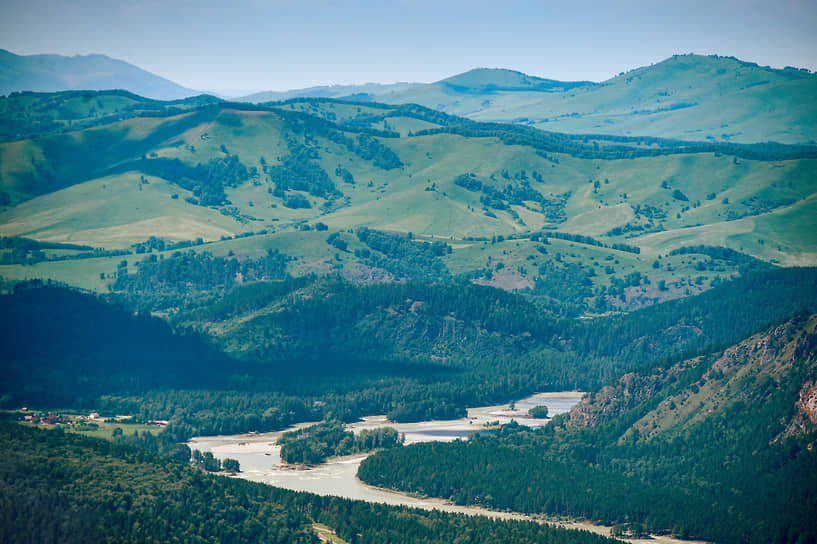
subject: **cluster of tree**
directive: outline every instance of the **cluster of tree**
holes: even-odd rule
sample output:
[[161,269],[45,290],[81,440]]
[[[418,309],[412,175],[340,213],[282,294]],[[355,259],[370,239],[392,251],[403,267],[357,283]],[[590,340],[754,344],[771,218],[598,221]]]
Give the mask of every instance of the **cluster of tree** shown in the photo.
[[344,430],[343,422],[338,421],[330,421],[295,431],[284,433],[277,442],[281,445],[281,458],[285,463],[314,465],[323,463],[328,457],[348,455],[380,449],[387,449],[403,445],[403,438],[392,428],[365,429],[356,435],[352,432]]
[[[480,202],[488,208],[505,211],[509,210],[511,205],[525,206],[527,202],[538,202],[541,211],[549,222],[563,222],[566,218],[564,207],[571,193],[567,193],[553,197],[546,197],[538,191],[532,188],[523,169],[514,177],[519,183],[508,183],[503,187],[488,179],[483,179],[472,173],[462,174],[454,178],[454,183],[472,192],[481,192]],[[542,180],[538,172],[533,172],[534,179]],[[511,180],[510,175],[504,170],[502,174],[506,179]]]
[[587,307],[587,301],[594,295],[592,277],[595,273],[592,267],[587,268],[578,263],[567,262],[560,259],[558,260],[544,260],[538,269],[538,275],[530,292],[537,298],[543,297],[547,299],[547,306],[560,314],[574,317],[581,314]]
[[533,418],[542,419],[546,419],[548,416],[548,407],[544,405],[538,405],[528,410],[528,416]]
[[[320,198],[331,198],[341,195],[327,173],[315,160],[319,158],[317,147],[304,145],[297,140],[293,135],[285,139],[289,154],[281,158],[281,165],[266,167],[271,180],[275,185],[274,195],[283,198],[295,195],[287,195],[288,191],[303,191]],[[285,200],[285,205],[292,208],[312,206],[295,205],[288,205]],[[297,204],[296,201],[289,204]]]
[[184,249],[204,244],[204,241],[201,237],[194,240],[183,240],[176,242],[171,242],[162,238],[154,236],[151,236],[143,242],[137,243],[131,246],[136,254],[140,254],[149,253],[154,251],[172,251]]
[[124,171],[137,170],[149,175],[160,177],[192,192],[193,196],[188,198],[189,202],[197,205],[208,206],[217,206],[228,203],[224,189],[228,187],[235,187],[247,181],[251,178],[250,170],[240,161],[238,156],[227,154],[227,156],[214,158],[205,163],[199,163],[194,168],[177,158],[173,159],[160,157],[156,158],[142,158],[117,167],[116,171]]
[[350,171],[338,165],[335,171],[335,175],[339,177],[346,183],[353,185],[356,183],[354,177]]
[[724,261],[731,264],[738,265],[742,270],[746,270],[769,267],[769,265],[749,255],[726,247],[697,245],[677,248],[669,252],[669,256],[680,255],[705,255],[709,257],[713,260]]
[[395,152],[381,143],[373,137],[367,134],[358,134],[356,145],[350,148],[354,153],[365,160],[371,160],[376,167],[386,170],[400,168],[404,165]]
[[229,155],[225,157],[212,159],[206,163],[197,165],[194,179],[200,182],[192,187],[193,196],[198,199],[198,203],[203,206],[216,206],[227,203],[224,187],[235,187],[250,179],[250,173],[245,165],[241,163],[237,155]]
[[753,196],[739,200],[739,204],[744,207],[744,211],[732,208],[727,210],[727,220],[734,220],[749,216],[754,216],[769,212],[773,210],[792,205],[800,199],[789,196],[768,197],[770,196],[753,195]]
[[240,471],[240,464],[236,459],[226,458],[223,461],[217,458],[215,458],[212,452],[208,451],[203,454],[198,450],[193,450],[192,455],[192,461],[194,465],[207,472],[218,472],[223,471],[235,473]]
[[[817,537],[817,521],[811,513],[817,508],[817,456],[813,451],[815,432],[791,436],[785,434],[803,385],[813,383],[817,353],[817,335],[805,333],[804,321],[796,319],[781,336],[797,347],[794,355],[787,349],[778,350],[787,373],[778,376],[746,377],[724,389],[713,409],[699,410],[694,417],[679,416],[680,426],[662,430],[653,426],[650,436],[643,436],[633,424],[642,423],[659,404],[675,411],[674,398],[691,399],[708,380],[717,380],[723,373],[714,366],[721,352],[692,362],[645,369],[628,375],[610,395],[631,400],[619,410],[602,399],[594,409],[606,416],[593,427],[566,426],[567,419],[560,415],[546,428],[531,432],[517,426],[504,426],[497,436],[475,436],[466,442],[420,444],[371,456],[360,466],[359,477],[368,483],[449,499],[455,502],[534,513],[548,513],[580,517],[609,524],[636,524],[634,529],[721,542],[808,542]],[[687,409],[695,409],[698,402],[690,400]],[[752,354],[753,340],[743,353]],[[733,371],[740,376],[740,364]]]
[[[303,134],[311,138],[316,137],[323,137],[346,148],[364,160],[371,161],[374,166],[386,170],[403,167],[403,163],[393,150],[381,143],[376,137],[400,137],[397,133],[379,131],[350,126],[342,126],[314,116],[283,109],[275,109],[282,117],[291,131],[296,134]],[[347,137],[343,131],[359,132],[356,139]]]
[[486,517],[459,515],[389,506],[295,492],[238,479],[209,475],[185,464],[121,445],[68,433],[32,429],[16,424],[0,422],[0,445],[3,451],[0,521],[5,541],[21,543],[55,543],[155,541],[159,542],[319,544],[312,524],[319,523],[334,529],[340,539],[351,543],[448,544],[464,537],[474,544],[505,542],[509,544],[599,544],[613,541],[587,532],[569,531],[531,522],[493,520]]
[[151,254],[137,264],[137,273],[128,275],[122,267],[112,287],[112,291],[120,292],[140,298],[143,305],[148,304],[154,307],[171,307],[192,293],[203,291],[226,291],[241,283],[266,280],[279,280],[287,277],[286,270],[289,257],[275,250],[268,250],[266,255],[254,259],[248,258],[241,260],[235,257],[216,257],[208,252],[175,252],[168,257]]
[[[136,393],[127,392],[104,394],[93,400],[93,406],[105,413],[127,413],[143,419],[169,419],[169,424],[159,436],[159,449],[146,448],[163,453],[161,442],[166,439],[174,443],[185,441],[194,436],[234,434],[248,432],[268,432],[280,430],[299,422],[322,419],[324,411],[314,402],[314,397],[289,395],[281,392],[271,392],[264,390],[282,386],[263,375],[259,375],[257,380],[241,379],[227,373],[222,373],[219,390],[213,386],[189,388],[156,388]],[[241,364],[231,363],[241,371]],[[133,444],[142,447],[147,447],[141,444]]]
[[434,420],[451,420],[466,417],[467,411],[462,402],[448,402],[444,399],[438,398],[430,398],[422,400],[410,402],[403,402],[388,412],[387,416],[389,420],[397,422],[414,422]]
[[372,251],[365,253],[358,253],[358,257],[367,265],[384,269],[401,279],[406,279],[430,281],[442,281],[451,278],[446,266],[440,257],[451,252],[451,246],[441,241],[436,241],[429,243],[414,240],[411,234],[388,233],[363,227],[359,227],[355,232],[359,240],[368,246]]

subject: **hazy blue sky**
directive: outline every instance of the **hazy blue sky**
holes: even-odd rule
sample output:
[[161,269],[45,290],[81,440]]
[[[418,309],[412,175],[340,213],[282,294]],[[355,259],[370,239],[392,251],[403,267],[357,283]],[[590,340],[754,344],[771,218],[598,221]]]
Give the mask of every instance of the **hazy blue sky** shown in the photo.
[[817,0],[667,0],[574,1],[386,0],[240,0],[225,2],[209,0],[4,0],[0,20],[0,47],[18,54],[57,53],[66,55],[100,53],[122,59],[189,87],[199,89],[287,89],[323,84],[410,81],[431,82],[478,66],[509,68],[548,78],[602,80],[629,69],[659,61],[675,53],[718,53],[777,67],[792,65],[817,70]]

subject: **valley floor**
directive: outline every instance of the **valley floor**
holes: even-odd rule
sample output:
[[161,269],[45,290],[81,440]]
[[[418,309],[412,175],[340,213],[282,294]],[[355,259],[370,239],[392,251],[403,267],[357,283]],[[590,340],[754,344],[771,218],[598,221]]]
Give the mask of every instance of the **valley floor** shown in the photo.
[[[584,530],[604,536],[611,536],[611,528],[583,521],[547,519],[516,512],[493,510],[476,506],[457,505],[447,500],[417,496],[367,485],[357,478],[358,466],[370,454],[360,454],[330,458],[326,463],[316,466],[300,466],[283,463],[280,456],[281,446],[277,445],[278,438],[286,432],[302,428],[310,424],[299,424],[286,430],[276,432],[193,438],[187,445],[192,449],[204,452],[211,451],[217,459],[233,458],[240,462],[241,470],[237,477],[286,489],[398,506],[490,517],[496,519],[534,521],[568,529]],[[405,435],[405,444],[434,441],[449,441],[466,438],[473,433],[488,432],[491,425],[508,423],[514,421],[526,426],[537,427],[544,425],[548,419],[530,419],[526,412],[535,406],[546,405],[551,416],[567,412],[582,398],[584,392],[564,392],[540,393],[511,404],[469,408],[467,417],[448,421],[427,421],[415,423],[390,423],[383,415],[363,417],[361,421],[348,425],[347,429],[357,433],[363,430],[388,426]],[[622,539],[634,543],[675,544],[700,544],[700,541],[687,541],[660,535],[652,535],[647,539]]]

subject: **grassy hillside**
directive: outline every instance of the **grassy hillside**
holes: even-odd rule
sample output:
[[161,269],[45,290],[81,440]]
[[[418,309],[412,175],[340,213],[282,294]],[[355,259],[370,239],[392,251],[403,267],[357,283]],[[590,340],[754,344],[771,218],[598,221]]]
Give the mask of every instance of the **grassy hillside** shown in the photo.
[[776,141],[787,143],[800,143],[817,140],[817,110],[812,99],[817,91],[817,76],[792,68],[780,70],[759,66],[732,58],[686,55],[675,56],[657,64],[636,69],[600,83],[579,83],[519,84],[519,80],[547,81],[521,74],[507,85],[494,83],[496,72],[486,70],[470,72],[450,79],[379,97],[378,100],[396,104],[410,102],[478,120],[521,123],[559,132],[654,136],[684,139],[745,142]]
[[[38,253],[0,248],[0,274],[7,282],[34,277],[52,278],[103,291],[117,275],[123,257],[132,267],[145,251],[166,257],[184,246],[245,260],[273,248],[293,258],[287,263],[288,274],[338,274],[351,280],[420,279],[420,269],[394,268],[404,249],[370,247],[352,231],[363,226],[411,240],[413,246],[445,241],[451,250],[434,257],[445,272],[436,279],[453,277],[566,301],[584,284],[588,288],[571,304],[600,311],[632,307],[696,293],[739,272],[742,264],[705,255],[670,255],[677,248],[694,246],[725,247],[773,264],[812,265],[817,254],[813,215],[817,161],[813,147],[691,144],[667,140],[569,136],[506,125],[474,123],[420,107],[362,104],[322,99],[258,106],[231,104],[160,103],[164,110],[130,110],[131,118],[69,132],[56,132],[0,144],[0,181],[7,206],[0,214],[0,235],[91,246],[95,251],[48,250]],[[85,97],[67,94],[63,100],[82,114]],[[566,274],[572,290],[552,288],[558,274]],[[94,97],[93,101],[130,99],[126,94]],[[40,96],[43,108],[53,100]]]

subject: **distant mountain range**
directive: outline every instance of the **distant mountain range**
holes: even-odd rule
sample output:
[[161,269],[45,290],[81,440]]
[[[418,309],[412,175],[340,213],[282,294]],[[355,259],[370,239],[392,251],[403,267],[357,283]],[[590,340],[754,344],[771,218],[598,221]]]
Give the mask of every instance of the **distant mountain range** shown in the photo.
[[677,55],[657,64],[632,70],[600,83],[587,81],[567,82],[539,78],[511,70],[479,68],[434,83],[321,87],[277,93],[257,93],[238,100],[258,103],[300,97],[327,97],[398,104],[413,103],[475,120],[524,124],[551,131],[628,136],[651,136],[689,140],[730,141],[744,143],[771,141],[786,143],[813,143],[817,138],[817,75],[798,68],[774,69],[728,57],[692,55]]
[[[262,103],[304,98],[325,98],[393,104],[412,103],[475,120],[523,124],[556,132],[632,136],[649,136],[690,140],[728,141],[746,143],[773,141],[790,144],[817,142],[817,76],[806,70],[794,68],[775,69],[725,56],[677,55],[656,64],[632,70],[600,83],[588,81],[567,82],[545,79],[506,69],[479,68],[432,83],[405,83],[319,86],[285,91],[264,91],[236,99],[242,102]],[[55,55],[20,56],[0,49],[0,95],[16,91],[43,91],[123,89],[145,97],[166,100],[185,98],[199,93],[124,62],[101,55],[66,57]]]
[[348,99],[360,101],[373,101],[382,96],[398,93],[426,85],[421,83],[410,83],[404,82],[391,84],[368,83],[359,85],[329,85],[282,91],[265,91],[238,98],[236,101],[256,103],[260,103],[289,100],[296,98],[325,98]]
[[122,89],[149,98],[164,100],[175,100],[199,94],[199,92],[189,89],[123,61],[100,55],[74,56],[70,57],[57,55],[32,55],[22,56],[0,49],[0,96],[19,91],[56,92],[68,90],[99,90]]

